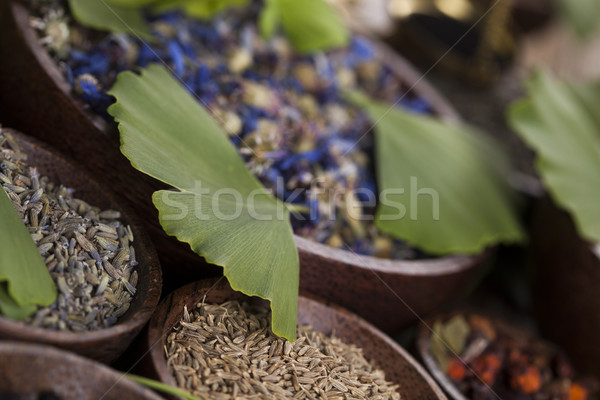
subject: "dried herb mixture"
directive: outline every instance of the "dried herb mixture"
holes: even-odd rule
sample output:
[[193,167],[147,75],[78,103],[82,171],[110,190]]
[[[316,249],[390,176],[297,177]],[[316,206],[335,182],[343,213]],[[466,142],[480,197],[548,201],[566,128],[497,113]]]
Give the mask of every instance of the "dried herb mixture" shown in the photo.
[[438,320],[434,325],[430,351],[447,375],[467,398],[475,400],[490,400],[500,398],[504,400],[584,400],[597,399],[599,386],[597,380],[579,377],[565,355],[557,348],[530,335],[507,327],[499,327],[494,321],[471,313],[469,316],[458,315],[444,322]]
[[112,210],[100,210],[73,196],[74,190],[53,183],[48,177],[40,175],[37,168],[26,163],[26,157],[10,134],[2,132],[0,128],[0,182],[29,231],[44,260],[58,291],[58,298],[50,307],[41,307],[25,321],[31,325],[48,329],[76,331],[86,331],[109,327],[127,312],[136,290],[138,273],[134,268],[137,264],[133,243],[134,237],[130,227],[122,224],[120,212]]
[[373,169],[372,123],[365,112],[345,101],[343,93],[347,89],[360,89],[378,99],[388,101],[415,112],[431,112],[428,104],[408,91],[398,77],[378,58],[374,44],[364,37],[354,36],[347,48],[306,56],[297,55],[282,34],[266,42],[260,35],[256,23],[261,3],[223,13],[209,21],[198,21],[175,11],[148,17],[155,42],[145,43],[130,35],[105,34],[81,27],[72,20],[65,1],[57,0],[47,1],[31,0],[31,8],[36,17],[30,22],[38,31],[43,42],[64,72],[74,91],[96,112],[107,117],[106,109],[114,100],[106,94],[119,72],[158,62],[167,64],[185,87],[210,111],[228,133],[252,172],[281,200],[298,205],[304,211],[291,216],[295,233],[333,247],[348,249],[358,253],[390,258],[414,258],[421,254],[400,241],[378,232],[372,221],[378,195]]

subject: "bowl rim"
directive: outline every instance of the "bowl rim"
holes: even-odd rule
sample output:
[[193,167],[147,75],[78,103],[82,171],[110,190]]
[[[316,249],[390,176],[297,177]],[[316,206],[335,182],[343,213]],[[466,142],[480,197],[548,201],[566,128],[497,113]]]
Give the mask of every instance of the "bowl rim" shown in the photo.
[[[348,250],[340,249],[307,239],[294,234],[294,238],[298,252],[313,255],[321,260],[331,260],[340,261],[351,267],[385,273],[410,276],[440,276],[457,273],[473,268],[489,255],[489,249],[470,255],[454,254],[418,260],[383,259],[372,256],[360,255]],[[38,41],[38,35],[29,23],[30,11],[21,1],[7,0],[14,22],[20,34],[39,65],[43,69],[63,95],[73,102],[77,111],[93,124],[103,135],[111,131],[111,125],[90,110],[81,99],[74,95],[68,82],[48,53]],[[401,80],[408,88],[407,90],[427,99],[434,113],[447,123],[456,124],[462,120],[458,113],[437,90],[425,79],[427,72],[421,73],[386,44],[373,36],[360,33],[372,41],[378,56]]]
[[[199,280],[183,286],[172,292],[162,300],[144,332],[144,339],[147,350],[147,359],[151,365],[151,368],[161,382],[175,386],[173,378],[168,374],[166,361],[163,350],[166,334],[173,326],[165,328],[165,324],[174,299],[182,299],[181,293],[186,294],[190,291],[203,290],[205,295],[214,288],[224,289],[231,288],[225,277]],[[417,373],[425,382],[439,400],[447,400],[446,395],[433,377],[428,373],[426,368],[418,362],[403,348],[396,342],[373,325],[361,317],[336,304],[329,302],[314,294],[301,290],[299,294],[299,300],[318,303],[334,311],[336,315],[341,315],[373,336],[391,347],[392,351],[399,354]],[[183,314],[183,310],[180,310],[179,315]]]
[[[127,319],[109,327],[91,331],[76,332],[72,331],[58,331],[32,326],[20,321],[15,321],[0,315],[0,332],[15,334],[27,341],[35,341],[39,340],[44,343],[68,347],[66,346],[94,341],[105,341],[126,333],[139,330],[148,322],[158,305],[162,289],[162,271],[156,250],[142,226],[140,218],[117,196],[103,187],[102,196],[115,205],[114,209],[120,211],[127,221],[135,230],[136,254],[141,254],[141,249],[146,255],[149,273],[147,277],[140,276],[140,280],[147,279],[149,284],[145,299],[138,310]],[[54,159],[59,161],[85,178],[98,188],[102,188],[87,171],[42,142],[11,128],[2,127],[1,131],[13,135],[17,138],[34,146]]]
[[104,364],[68,351],[44,344],[13,341],[0,341],[0,356],[7,353],[13,354],[18,357],[29,358],[35,358],[43,354],[46,361],[51,362],[59,362],[62,364],[73,364],[89,370],[93,370],[94,375],[102,374],[109,379],[114,380],[114,385],[110,390],[118,386],[123,385],[127,387],[132,391],[144,396],[147,400],[160,400],[162,398],[151,390],[127,378],[124,373],[115,370]]

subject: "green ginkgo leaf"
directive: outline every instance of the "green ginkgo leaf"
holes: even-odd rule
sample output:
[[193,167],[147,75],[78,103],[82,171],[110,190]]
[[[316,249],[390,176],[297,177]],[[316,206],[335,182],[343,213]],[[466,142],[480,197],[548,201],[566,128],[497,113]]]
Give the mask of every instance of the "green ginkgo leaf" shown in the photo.
[[182,9],[190,16],[202,19],[208,19],[221,12],[233,7],[238,7],[249,3],[249,0],[163,0],[155,3],[154,10],[160,12],[169,9]]
[[278,8],[277,0],[265,0],[263,7],[264,7],[259,17],[258,23],[261,35],[265,38],[268,39],[272,37],[275,34],[278,27],[280,16]]
[[555,5],[576,33],[583,38],[587,37],[592,33],[597,30],[600,18],[600,0],[554,0]]
[[375,125],[376,169],[380,195],[376,216],[376,224],[379,229],[405,241],[432,254],[478,253],[488,246],[502,242],[517,242],[523,240],[523,234],[513,209],[514,199],[507,181],[509,172],[508,163],[502,153],[487,138],[470,130],[464,126],[449,126],[431,117],[412,114],[391,106],[376,102],[359,93],[352,93],[348,97],[367,111]]
[[[271,11],[272,15],[268,20],[273,20],[278,16],[285,35],[297,52],[305,54],[326,50],[346,45],[350,39],[350,35],[340,16],[333,7],[324,0],[268,0],[266,4],[266,9],[262,12],[269,12],[269,7],[274,7],[277,11]],[[265,23],[261,28],[262,33],[268,33],[273,30],[268,28],[269,25]]]
[[[266,0],[258,22],[261,33],[266,39],[272,36],[280,25],[295,50],[303,54],[326,50],[348,44],[350,35],[341,18],[333,7],[324,0]],[[75,19],[85,26],[116,33],[132,33],[144,39],[152,39],[149,27],[144,18],[143,10],[159,13],[171,9],[183,9],[189,16],[201,19],[208,19],[221,12],[233,7],[239,7],[247,4],[250,0],[69,0],[70,9]]]
[[0,313],[12,319],[23,319],[35,311],[37,305],[48,306],[56,300],[56,289],[43,260],[29,233],[3,188],[0,187],[0,233]]
[[600,120],[598,109],[600,102],[600,83],[572,85],[557,80],[544,73],[536,73],[527,83],[528,97],[513,104],[509,110],[508,117],[510,124],[521,137],[536,153],[536,167],[545,185],[555,202],[570,212],[581,236],[593,242],[600,242],[600,209],[598,201],[600,197]]
[[107,110],[119,124],[123,154],[128,157],[135,168],[174,187],[176,191],[159,191],[154,194],[153,201],[158,210],[161,224],[167,233],[189,244],[195,252],[203,256],[210,262],[224,267],[224,273],[233,288],[271,301],[273,332],[290,340],[295,338],[299,271],[299,261],[286,206],[268,193],[247,168],[226,134],[210,116],[162,66],[152,65],[137,75],[131,72],[121,73],[110,92],[118,101]]
[[69,7],[74,18],[80,23],[84,25],[95,29],[118,33],[123,33],[134,34],[144,39],[148,40],[152,39],[152,35],[143,15],[141,6],[147,5],[148,1],[129,1],[122,3],[126,0],[69,0]]

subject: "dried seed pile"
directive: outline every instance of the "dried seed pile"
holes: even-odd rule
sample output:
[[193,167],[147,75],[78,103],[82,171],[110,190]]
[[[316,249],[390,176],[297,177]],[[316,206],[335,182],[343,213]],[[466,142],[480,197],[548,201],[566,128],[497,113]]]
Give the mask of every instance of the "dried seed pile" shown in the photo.
[[400,399],[400,395],[396,392],[397,386],[385,381],[384,373],[377,369],[364,358],[362,350],[353,345],[347,345],[337,338],[329,337],[306,326],[298,327],[298,339],[293,343],[272,334],[269,328],[270,317],[267,309],[252,308],[246,303],[241,304],[237,301],[230,301],[219,305],[200,304],[190,314],[185,308],[183,318],[168,337],[165,349],[169,370],[176,380],[178,386],[204,399],[215,400],[241,398],[281,399],[285,398],[304,399]]
[[377,193],[372,156],[373,152],[372,122],[365,112],[344,99],[343,91],[359,89],[378,99],[418,113],[431,112],[428,102],[411,93],[399,77],[379,58],[372,41],[356,35],[345,48],[309,55],[297,55],[285,36],[279,34],[267,42],[260,34],[256,23],[263,3],[255,0],[250,6],[224,12],[208,21],[200,21],[172,11],[153,15],[148,21],[155,41],[143,43],[133,35],[97,33],[73,22],[65,0],[29,0],[34,17],[30,23],[38,31],[41,40],[69,80],[74,93],[82,98],[94,112],[109,118],[105,110],[115,100],[106,93],[120,71],[138,69],[152,63],[166,63],[188,90],[221,124],[249,168],[268,190],[283,201],[301,206],[306,212],[293,213],[291,221],[296,234],[337,248],[350,249],[356,253],[388,258],[408,259],[423,256],[410,246],[379,231],[373,222]]
[[73,196],[73,190],[54,184],[46,176],[40,176],[36,168],[25,165],[26,157],[10,135],[0,130],[0,180],[2,185],[32,236],[58,290],[57,300],[49,307],[41,308],[26,321],[31,325],[56,330],[85,331],[108,327],[114,324],[128,309],[136,289],[139,274],[133,269],[137,264],[132,243],[134,239],[130,226],[125,226],[119,221],[120,212],[111,210],[102,211]]

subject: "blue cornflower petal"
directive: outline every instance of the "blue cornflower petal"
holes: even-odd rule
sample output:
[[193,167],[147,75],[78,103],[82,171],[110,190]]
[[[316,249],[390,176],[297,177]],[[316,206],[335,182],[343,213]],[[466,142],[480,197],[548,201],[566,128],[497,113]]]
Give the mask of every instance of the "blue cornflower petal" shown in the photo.
[[180,44],[182,45],[181,46],[184,54],[190,59],[196,62],[198,61],[197,55],[193,46],[191,43],[184,42]]
[[315,197],[309,200],[310,216],[310,221],[315,224],[317,224],[320,220],[319,203],[318,199]]
[[428,103],[424,99],[416,97],[411,99],[404,97],[400,102],[400,106],[416,113],[426,113],[430,111],[430,107]]
[[170,56],[173,62],[174,71],[177,76],[182,77],[185,71],[185,61],[183,51],[179,44],[174,40],[170,40],[168,43],[168,48]]
[[206,65],[202,64],[198,67],[196,74],[197,80],[198,85],[202,85],[207,82],[211,79],[211,71]]
[[74,75],[72,70],[70,66],[66,64],[64,64],[65,71],[67,79],[71,87],[74,85]]
[[295,155],[290,155],[289,157],[284,159],[279,165],[279,168],[284,171],[289,169],[297,163],[299,159],[298,155],[294,154]]
[[138,60],[137,64],[142,67],[146,67],[150,63],[155,62],[159,62],[160,60],[157,50],[152,47],[149,44],[145,43],[140,46],[138,56]]
[[352,38],[350,45],[351,56],[355,62],[362,62],[370,60],[375,57],[375,50],[373,46],[369,40],[360,36],[356,36]]

